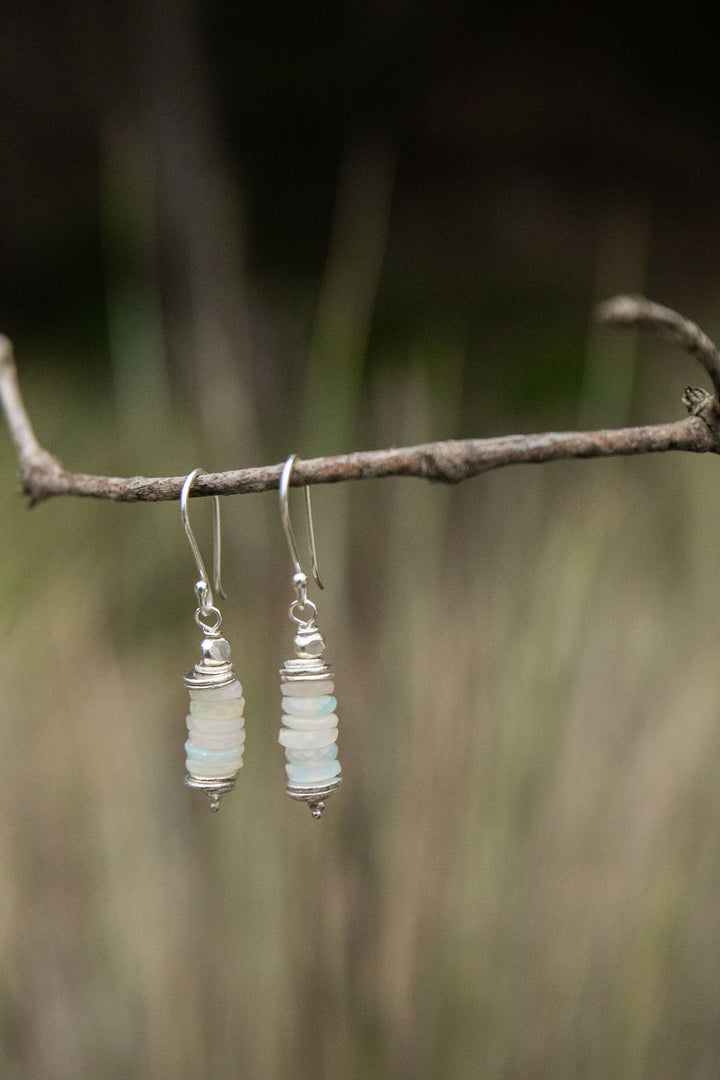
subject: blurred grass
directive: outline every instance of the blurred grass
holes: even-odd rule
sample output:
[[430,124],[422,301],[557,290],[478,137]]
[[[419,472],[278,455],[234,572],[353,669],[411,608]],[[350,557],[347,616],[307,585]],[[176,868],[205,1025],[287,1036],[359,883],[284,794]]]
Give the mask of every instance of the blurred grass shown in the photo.
[[[2,594],[6,644],[0,658],[6,738],[0,771],[2,1078],[255,1076],[632,1078],[716,1080],[718,1064],[718,753],[715,624],[720,588],[713,566],[720,519],[713,460],[682,456],[511,469],[451,490],[404,480],[316,490],[318,539],[329,587],[318,603],[338,677],[345,786],[319,825],[284,796],[275,673],[290,647],[288,560],[272,494],[227,502],[227,630],[248,699],[248,750],[238,786],[216,819],[182,784],[183,674],[195,657],[193,570],[176,507],[122,506],[58,500],[28,513],[12,489],[13,457],[6,440],[2,447]],[[460,401],[460,374],[442,390],[419,350],[405,377],[378,376],[369,412],[369,440],[378,445],[448,433]],[[48,445],[77,442],[77,459],[87,466],[130,461],[120,433],[80,396],[59,398],[38,382],[26,390]],[[347,548],[335,544],[336,503],[348,517]],[[173,472],[194,463],[177,441]],[[263,549],[262,576],[243,553]]]

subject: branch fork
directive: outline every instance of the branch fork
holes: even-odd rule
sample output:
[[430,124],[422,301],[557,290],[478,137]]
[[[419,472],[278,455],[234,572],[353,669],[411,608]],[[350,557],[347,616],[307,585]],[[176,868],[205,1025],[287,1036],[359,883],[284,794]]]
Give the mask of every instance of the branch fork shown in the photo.
[[[630,428],[504,436],[495,438],[454,440],[296,461],[292,471],[291,484],[297,486],[392,476],[410,476],[454,484],[505,465],[683,450],[697,453],[720,452],[720,352],[703,331],[692,322],[668,308],[639,296],[624,295],[608,300],[597,308],[597,319],[609,325],[646,329],[672,339],[699,361],[711,379],[714,394],[698,388],[687,388],[682,399],[690,414],[684,420]],[[185,477],[106,477],[66,471],[58,460],[38,442],[21,394],[11,341],[0,333],[0,402],[18,457],[21,488],[31,505],[58,495],[99,498],[125,502],[179,500]],[[191,496],[225,495],[265,491],[279,486],[283,464],[198,475]]]

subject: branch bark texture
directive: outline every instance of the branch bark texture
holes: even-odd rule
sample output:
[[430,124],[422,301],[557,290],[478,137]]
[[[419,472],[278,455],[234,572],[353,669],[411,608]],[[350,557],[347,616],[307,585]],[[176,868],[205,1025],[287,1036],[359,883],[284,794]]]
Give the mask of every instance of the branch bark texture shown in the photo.
[[[688,387],[683,399],[691,415],[670,423],[616,429],[502,436],[496,438],[454,440],[296,461],[290,483],[297,486],[392,476],[409,476],[453,484],[506,465],[684,450],[697,453],[720,452],[720,352],[698,326],[671,310],[642,297],[620,296],[601,304],[597,313],[601,321],[621,327],[642,327],[675,339],[702,364],[712,381],[715,394]],[[184,477],[111,477],[68,471],[38,442],[21,395],[10,341],[0,334],[0,400],[19,461],[21,487],[32,504],[60,494],[128,502],[179,500]],[[199,475],[192,488],[193,497],[260,492],[278,487],[282,464]]]

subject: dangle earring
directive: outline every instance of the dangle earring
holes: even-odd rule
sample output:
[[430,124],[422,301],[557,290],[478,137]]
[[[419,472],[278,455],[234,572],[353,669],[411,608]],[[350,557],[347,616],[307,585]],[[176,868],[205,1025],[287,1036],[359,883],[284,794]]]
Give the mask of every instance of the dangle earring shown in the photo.
[[[279,742],[285,748],[288,796],[297,800],[307,802],[314,818],[319,818],[325,808],[325,800],[341,786],[341,768],[337,758],[338,719],[335,713],[334,672],[322,659],[325,649],[325,642],[316,625],[317,607],[307,596],[307,577],[301,567],[288,509],[288,487],[296,455],[292,454],[286,461],[282,471],[279,488],[282,521],[295,570],[292,581],[297,597],[290,606],[289,615],[297,628],[294,640],[296,656],[286,661],[280,671],[283,714]],[[318,572],[309,488],[305,486],[307,526],[313,576],[319,588],[324,588]]]
[[[245,703],[242,688],[232,667],[229,644],[220,632],[222,617],[214,601],[205,566],[189,522],[187,504],[191,486],[202,469],[195,469],[188,474],[183,485],[180,502],[182,521],[197,565],[199,579],[194,586],[198,604],[194,617],[203,634],[200,644],[201,658],[183,680],[189,690],[190,704],[186,720],[189,735],[185,745],[187,774],[184,780],[188,786],[204,791],[209,798],[210,810],[219,811],[221,796],[233,789],[242,761],[245,738],[243,711]],[[220,515],[219,498],[214,495],[214,586],[218,597],[226,598],[220,579]]]

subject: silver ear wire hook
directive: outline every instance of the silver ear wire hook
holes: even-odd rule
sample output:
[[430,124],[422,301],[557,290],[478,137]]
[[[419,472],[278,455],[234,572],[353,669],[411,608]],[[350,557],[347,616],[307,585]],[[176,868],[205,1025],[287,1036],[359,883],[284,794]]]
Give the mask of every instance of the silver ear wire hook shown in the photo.
[[[288,500],[288,491],[291,473],[298,455],[292,454],[287,458],[282,471],[279,486],[279,495],[283,525],[296,575],[305,578],[299,558],[297,546],[290,518]],[[304,486],[308,538],[312,572],[313,577],[320,590],[324,589],[324,585],[320,579],[318,566],[309,487]]]
[[[202,606],[213,607],[213,597],[206,568],[196,540],[190,525],[188,511],[188,499],[192,485],[199,474],[204,471],[200,468],[196,468],[187,475],[181,491],[180,504],[183,525],[193,553],[201,580],[207,588],[207,600]],[[219,496],[213,496],[214,508],[214,542],[213,546],[214,560],[214,571],[213,586],[218,596],[227,600],[227,596],[221,584],[221,533]]]

